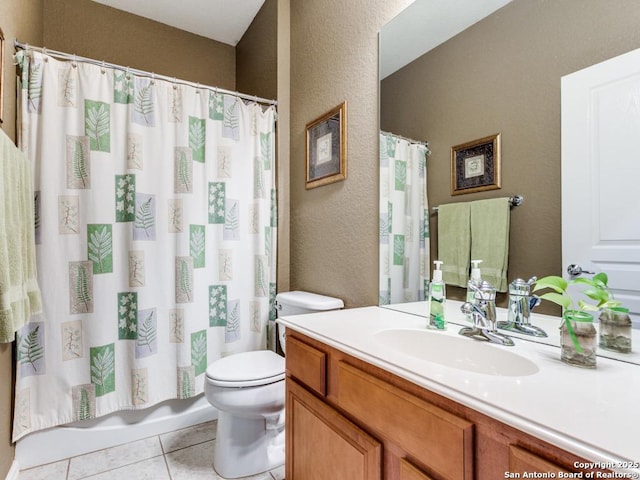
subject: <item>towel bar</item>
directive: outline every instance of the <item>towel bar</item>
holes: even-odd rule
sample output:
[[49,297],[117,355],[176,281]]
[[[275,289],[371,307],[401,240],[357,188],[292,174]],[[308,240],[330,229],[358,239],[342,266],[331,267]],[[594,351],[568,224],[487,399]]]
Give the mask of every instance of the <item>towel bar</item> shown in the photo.
[[[509,202],[511,206],[518,206],[522,205],[524,201],[524,197],[521,195],[516,195],[509,198]],[[439,206],[434,206],[436,207],[432,207],[432,210],[437,213]]]

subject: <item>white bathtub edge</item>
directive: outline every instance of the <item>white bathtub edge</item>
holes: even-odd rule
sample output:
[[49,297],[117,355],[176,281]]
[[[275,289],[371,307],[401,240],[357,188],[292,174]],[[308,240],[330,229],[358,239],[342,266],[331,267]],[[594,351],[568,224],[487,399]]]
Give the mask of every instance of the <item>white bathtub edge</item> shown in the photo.
[[18,480],[19,473],[20,467],[19,469],[19,464],[17,460],[14,460],[5,478],[5,480]]
[[15,461],[22,470],[66,459],[72,457],[161,434],[213,420],[217,418],[217,411],[209,403],[203,395],[187,409],[170,415],[151,416],[143,421],[136,423],[123,423],[115,426],[112,422],[106,422],[105,426],[89,428],[67,427],[56,427],[32,433],[24,437],[16,442],[15,455]]

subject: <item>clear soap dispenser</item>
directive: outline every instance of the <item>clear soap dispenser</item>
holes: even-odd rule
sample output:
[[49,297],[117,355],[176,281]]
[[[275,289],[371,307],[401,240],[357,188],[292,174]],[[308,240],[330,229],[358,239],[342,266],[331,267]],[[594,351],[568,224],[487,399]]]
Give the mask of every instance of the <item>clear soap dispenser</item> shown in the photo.
[[432,280],[429,287],[429,300],[430,312],[427,327],[431,329],[445,330],[447,325],[445,318],[446,287],[443,281],[441,267],[444,262],[437,260],[434,261],[435,267]]

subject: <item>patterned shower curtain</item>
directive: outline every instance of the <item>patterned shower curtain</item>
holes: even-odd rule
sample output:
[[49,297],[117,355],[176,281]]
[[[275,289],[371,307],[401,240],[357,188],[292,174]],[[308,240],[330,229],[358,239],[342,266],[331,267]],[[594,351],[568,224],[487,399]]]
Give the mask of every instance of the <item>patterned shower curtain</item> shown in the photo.
[[427,199],[427,183],[426,160],[429,151],[426,145],[419,143],[413,143],[403,138],[388,133],[380,132],[380,196],[379,301],[381,305],[425,300],[428,293],[429,273],[429,215]]
[[275,108],[243,103],[237,96],[141,76],[89,63],[58,60],[35,51],[21,51],[16,55],[21,69],[20,114],[21,146],[33,163],[36,216],[36,240],[38,276],[45,309],[18,332],[16,393],[13,440],[36,430],[70,422],[97,417],[121,409],[145,408],[171,398],[189,398],[202,392],[207,364],[226,354],[265,348],[266,328],[275,294],[276,215],[274,154]]

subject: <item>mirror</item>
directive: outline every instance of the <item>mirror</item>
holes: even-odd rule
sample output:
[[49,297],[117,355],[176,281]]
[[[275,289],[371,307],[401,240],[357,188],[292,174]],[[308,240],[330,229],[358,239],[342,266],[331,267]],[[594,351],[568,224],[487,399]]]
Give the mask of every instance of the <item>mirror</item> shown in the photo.
[[[561,153],[560,120],[560,80],[562,76],[640,47],[633,19],[640,15],[640,5],[631,2],[617,3],[615,9],[605,0],[569,0],[562,2],[547,2],[543,0],[517,0],[498,2],[417,0],[382,29],[380,35],[380,130],[429,143],[427,191],[430,210],[440,204],[522,194],[526,202],[511,213],[510,242],[508,280],[561,274],[562,263],[560,163]],[[496,191],[467,194],[453,199],[450,190],[450,148],[498,132],[502,135],[502,188]],[[407,34],[412,31],[437,34],[448,29],[424,54]],[[436,260],[437,214],[430,212],[431,260]],[[450,21],[470,12],[479,3],[487,9],[449,29]],[[559,308],[544,302],[535,312],[559,315]],[[463,300],[464,289],[447,287],[448,299]],[[424,6],[435,8],[426,16],[416,13]],[[498,305],[506,307],[506,295],[501,295]],[[413,53],[406,53],[402,42],[410,44]],[[636,342],[633,350],[640,350],[640,343]],[[393,67],[390,59],[401,63]]]

